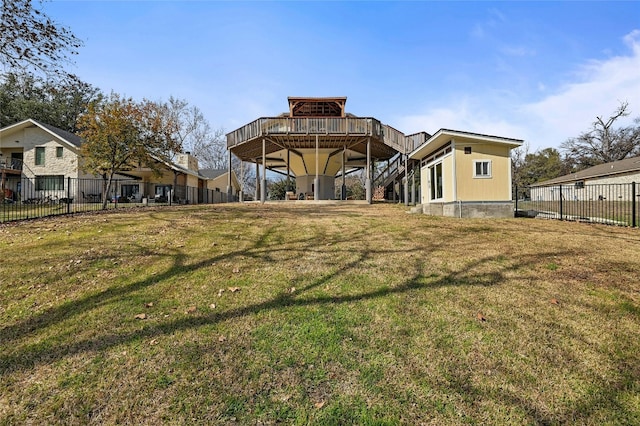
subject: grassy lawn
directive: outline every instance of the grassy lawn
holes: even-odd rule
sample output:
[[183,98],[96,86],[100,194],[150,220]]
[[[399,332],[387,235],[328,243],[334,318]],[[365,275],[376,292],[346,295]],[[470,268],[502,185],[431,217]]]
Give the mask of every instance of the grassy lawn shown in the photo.
[[410,215],[400,206],[324,206],[283,204],[271,205],[227,205],[134,209],[5,225],[0,227],[0,424],[116,424],[410,424],[640,424],[640,230],[535,219],[465,220]]
[[[5,203],[0,203],[0,224],[4,222],[25,220],[50,216],[88,212],[102,210],[102,203],[90,203],[54,204],[25,204],[17,202],[9,204]],[[106,207],[107,210],[120,208],[143,207],[142,203],[113,203],[109,202]]]

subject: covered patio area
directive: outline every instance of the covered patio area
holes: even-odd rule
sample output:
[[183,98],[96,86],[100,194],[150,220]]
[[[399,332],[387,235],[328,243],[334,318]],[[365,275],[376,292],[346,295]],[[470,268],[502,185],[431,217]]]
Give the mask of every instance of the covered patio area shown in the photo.
[[[371,203],[374,163],[389,160],[400,154],[405,155],[413,149],[412,139],[372,117],[358,117],[345,112],[346,97],[326,98],[300,98],[288,97],[289,112],[276,117],[260,118],[227,134],[227,147],[230,152],[244,162],[254,163],[256,167],[256,189],[255,200],[266,201],[266,174],[268,170],[278,173],[288,178],[295,177],[296,187],[291,189],[296,199],[323,200],[346,199],[345,176],[360,169],[365,171],[366,200]],[[342,179],[340,196],[336,198],[335,189],[336,179]]]

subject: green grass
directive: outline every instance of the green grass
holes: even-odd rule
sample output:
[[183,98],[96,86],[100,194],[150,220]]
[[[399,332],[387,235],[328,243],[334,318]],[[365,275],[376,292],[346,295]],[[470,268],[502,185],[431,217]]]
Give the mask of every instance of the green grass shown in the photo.
[[0,424],[44,423],[49,424],[366,424],[636,424],[640,422],[640,233],[634,229],[540,220],[466,220],[409,215],[399,206],[321,206],[282,203],[151,208],[53,218],[0,226]]
[[[85,203],[59,204],[25,204],[16,202],[14,203],[0,203],[0,223],[53,216],[89,212],[102,210],[102,203]],[[138,207],[142,207],[142,203],[108,203],[106,209],[108,210],[112,209]]]

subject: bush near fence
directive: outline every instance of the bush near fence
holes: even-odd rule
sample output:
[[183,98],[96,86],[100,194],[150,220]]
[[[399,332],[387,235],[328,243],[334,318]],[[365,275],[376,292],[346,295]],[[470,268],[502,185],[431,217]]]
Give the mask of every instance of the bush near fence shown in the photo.
[[[108,194],[106,190],[106,182],[99,179],[60,178],[52,176],[51,177],[10,179],[6,180],[4,190],[0,196],[0,222],[23,220],[49,216],[103,210],[103,200],[107,199],[106,209],[152,205],[159,206],[179,204],[210,204],[237,201],[237,197],[233,197],[229,200],[226,193],[203,188],[197,188],[180,185],[169,185],[144,183],[134,180],[114,180]],[[156,192],[156,187],[162,188]]]
[[514,188],[516,213],[522,215],[526,215],[552,219],[580,221],[637,227],[640,214],[640,195],[638,186],[635,182],[622,184],[586,184],[579,182],[575,184],[527,187],[525,190]]

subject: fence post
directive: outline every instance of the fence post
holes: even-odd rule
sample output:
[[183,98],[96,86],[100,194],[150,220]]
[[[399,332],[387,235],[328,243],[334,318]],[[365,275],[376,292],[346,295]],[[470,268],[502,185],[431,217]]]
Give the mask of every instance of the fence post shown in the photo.
[[70,212],[70,204],[71,206],[70,197],[70,193],[71,177],[67,177],[67,192],[66,196],[67,200],[66,199],[67,210],[67,214],[71,213]]
[[560,184],[559,187],[559,199],[560,197],[559,204],[560,216],[560,220],[563,220],[563,197],[562,188],[562,184]]
[[632,227],[636,227],[637,225],[637,219],[636,214],[637,210],[636,191],[636,182],[631,182],[632,188]]

